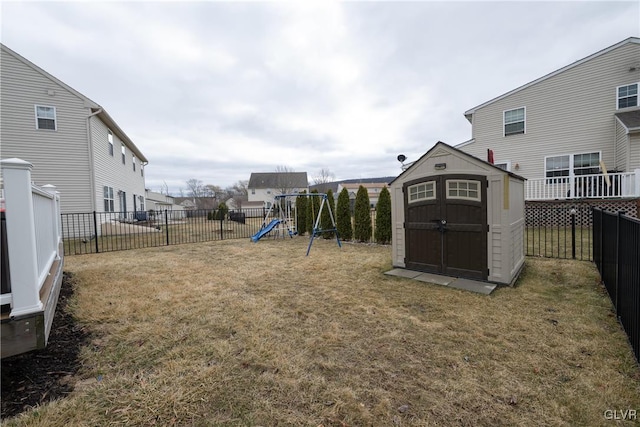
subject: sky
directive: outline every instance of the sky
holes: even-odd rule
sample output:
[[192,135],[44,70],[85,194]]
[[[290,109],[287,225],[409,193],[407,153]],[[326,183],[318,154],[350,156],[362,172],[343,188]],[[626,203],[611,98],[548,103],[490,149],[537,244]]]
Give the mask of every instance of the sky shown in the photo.
[[330,171],[335,180],[399,175],[401,171],[397,156],[404,153],[408,161],[416,160],[440,140],[454,146],[471,138],[471,125],[464,116],[465,111],[629,37],[640,37],[640,0],[631,1],[503,2],[330,2],[5,2],[0,3],[1,42],[102,106],[150,161],[145,170],[147,188],[158,192],[165,184],[170,193],[178,194],[189,178],[225,188],[250,177],[251,172],[274,172],[279,166],[307,174],[312,184],[322,169]]

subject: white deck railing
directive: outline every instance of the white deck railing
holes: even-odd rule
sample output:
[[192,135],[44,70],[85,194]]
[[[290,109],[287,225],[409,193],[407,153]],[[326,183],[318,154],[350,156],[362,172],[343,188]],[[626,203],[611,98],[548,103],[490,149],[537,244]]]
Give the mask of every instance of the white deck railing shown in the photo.
[[10,281],[10,292],[0,295],[0,303],[11,305],[11,316],[16,317],[40,311],[44,308],[40,298],[40,291],[48,276],[53,263],[63,257],[60,249],[61,237],[60,198],[54,186],[37,187],[31,183],[31,163],[18,159],[8,159],[1,162],[6,224],[6,232]]
[[525,200],[546,200],[591,198],[595,199],[610,198],[617,198],[640,197],[640,168],[632,172],[600,174],[584,175],[569,177],[557,177],[551,178],[529,179],[525,182]]

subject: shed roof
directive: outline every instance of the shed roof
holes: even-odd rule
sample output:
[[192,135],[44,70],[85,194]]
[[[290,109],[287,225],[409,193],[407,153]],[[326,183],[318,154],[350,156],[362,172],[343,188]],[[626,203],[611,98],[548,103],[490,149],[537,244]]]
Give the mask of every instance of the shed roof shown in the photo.
[[438,142],[422,156],[414,162],[396,178],[388,184],[390,185],[397,180],[410,171],[424,159],[431,155],[433,153],[442,148],[475,162],[481,162],[482,165],[488,166],[508,175],[525,182],[526,178],[498,167],[493,164],[471,155],[465,152],[438,140]]
[[249,181],[248,188],[266,189],[271,188],[308,188],[307,172],[268,172],[266,173],[252,173]]

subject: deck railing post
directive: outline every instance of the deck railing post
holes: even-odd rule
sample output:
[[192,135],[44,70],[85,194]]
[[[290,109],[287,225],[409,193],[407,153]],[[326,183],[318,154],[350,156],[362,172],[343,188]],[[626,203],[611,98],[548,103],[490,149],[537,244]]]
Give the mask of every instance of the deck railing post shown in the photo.
[[52,194],[51,213],[52,217],[52,233],[53,247],[55,251],[57,259],[60,259],[59,248],[58,250],[59,238],[59,230],[58,226],[59,222],[59,213],[57,209],[56,196],[56,187],[50,184],[42,186],[43,189]]
[[640,197],[640,168],[634,170],[634,190],[633,195],[638,196]]
[[31,181],[32,164],[20,159],[13,158],[1,161],[5,199],[7,235],[7,242],[10,253],[9,266],[11,274],[12,308],[10,316],[14,317],[34,313],[42,310],[43,306],[39,296],[40,287],[37,260],[37,254],[34,211]]

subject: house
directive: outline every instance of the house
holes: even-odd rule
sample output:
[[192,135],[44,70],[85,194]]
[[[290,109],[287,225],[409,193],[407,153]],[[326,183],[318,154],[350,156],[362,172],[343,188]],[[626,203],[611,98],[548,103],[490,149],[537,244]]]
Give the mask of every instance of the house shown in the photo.
[[166,194],[151,191],[147,189],[145,191],[146,208],[149,213],[155,215],[161,212],[167,211],[167,218],[176,219],[184,218],[186,215],[184,206],[175,203],[174,197]]
[[393,176],[387,176],[385,177],[363,178],[350,179],[332,182],[317,184],[309,186],[309,191],[318,190],[319,193],[326,193],[330,188],[336,201],[343,188],[346,188],[349,194],[352,209],[353,209],[357,192],[361,184],[367,189],[370,203],[372,208],[376,207],[380,191],[396,178]]
[[271,173],[252,173],[248,185],[248,202],[262,202],[265,208],[270,208],[276,195],[289,194],[294,195],[306,191],[308,192],[309,186],[306,172],[275,172]]
[[0,68],[2,108],[0,112],[0,127],[2,131],[2,158],[19,158],[33,164],[32,179],[38,185],[51,184],[61,193],[61,213],[92,212],[120,212],[145,210],[145,185],[144,168],[148,162],[146,157],[118,125],[102,106],[93,101],[4,45],[0,45],[1,49]]
[[493,164],[527,178],[525,196],[527,200],[569,199],[580,198],[640,198],[640,104],[638,96],[640,81],[640,38],[631,37],[472,108],[464,113],[472,126],[471,139],[455,147],[481,159],[493,158]]

